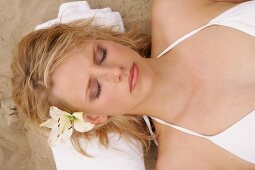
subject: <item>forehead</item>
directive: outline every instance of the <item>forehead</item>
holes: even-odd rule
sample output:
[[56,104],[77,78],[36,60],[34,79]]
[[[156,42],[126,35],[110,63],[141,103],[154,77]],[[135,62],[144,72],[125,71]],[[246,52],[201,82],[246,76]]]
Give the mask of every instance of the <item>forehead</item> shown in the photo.
[[83,105],[83,101],[85,100],[85,91],[87,86],[89,74],[88,69],[89,68],[91,63],[92,63],[93,51],[93,43],[85,43],[87,44],[83,44],[78,48],[74,50],[57,66],[53,72],[51,79],[52,81],[52,93],[53,97],[54,97],[69,105],[74,108],[78,108]]

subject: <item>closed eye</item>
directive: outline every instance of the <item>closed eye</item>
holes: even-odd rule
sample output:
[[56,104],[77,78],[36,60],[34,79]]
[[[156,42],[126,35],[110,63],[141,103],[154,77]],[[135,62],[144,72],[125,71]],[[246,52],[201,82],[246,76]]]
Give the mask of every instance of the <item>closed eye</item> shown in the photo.
[[100,97],[101,93],[101,86],[98,81],[97,79],[97,92],[95,97],[98,98]]
[[[102,56],[100,61],[99,64],[100,64],[106,59],[107,55],[107,49],[102,48],[100,49],[101,51],[101,56]],[[97,79],[97,92],[95,97],[98,98],[100,97],[101,93],[101,88],[102,90],[101,85],[98,81]]]
[[107,49],[101,48],[101,56],[102,56],[99,64],[100,64],[106,59],[107,55]]

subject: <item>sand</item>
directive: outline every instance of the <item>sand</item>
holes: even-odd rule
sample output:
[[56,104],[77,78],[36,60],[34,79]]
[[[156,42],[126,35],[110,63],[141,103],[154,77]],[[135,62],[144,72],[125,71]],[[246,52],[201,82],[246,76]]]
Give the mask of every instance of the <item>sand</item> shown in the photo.
[[[53,157],[50,149],[47,143],[46,133],[42,131],[38,128],[31,125],[22,115],[14,110],[14,105],[11,99],[10,78],[11,74],[10,67],[13,49],[21,37],[33,30],[36,25],[56,17],[58,10],[60,4],[71,0],[0,0],[0,65],[0,170],[54,170],[56,169]],[[148,34],[150,33],[150,16],[151,0],[90,0],[89,3],[92,8],[112,7],[111,8],[116,11],[120,11],[127,29],[135,21],[139,20],[143,26],[142,31]],[[155,148],[153,148],[149,157],[146,158],[147,170],[153,170],[155,165]]]

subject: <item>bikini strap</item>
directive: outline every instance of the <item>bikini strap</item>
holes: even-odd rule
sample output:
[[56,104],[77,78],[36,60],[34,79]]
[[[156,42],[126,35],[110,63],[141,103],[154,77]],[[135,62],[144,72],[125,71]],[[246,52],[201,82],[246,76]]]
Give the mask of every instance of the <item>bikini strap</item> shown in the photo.
[[155,133],[153,133],[151,124],[149,119],[147,115],[146,117],[144,114],[143,118],[148,128],[150,133],[153,138],[154,141],[157,146],[158,146],[158,142],[157,142]]
[[156,58],[158,58],[164,55],[165,54],[177,45],[188,38],[200,31],[205,28],[213,24],[209,23],[192,31],[186,34],[178,39],[167,48],[159,54]]
[[195,136],[204,138],[209,139],[209,137],[207,136],[205,136],[194,131],[181,127],[171,124],[157,118],[153,117],[151,117],[151,118],[159,123],[173,128],[180,131],[185,133],[188,134]]

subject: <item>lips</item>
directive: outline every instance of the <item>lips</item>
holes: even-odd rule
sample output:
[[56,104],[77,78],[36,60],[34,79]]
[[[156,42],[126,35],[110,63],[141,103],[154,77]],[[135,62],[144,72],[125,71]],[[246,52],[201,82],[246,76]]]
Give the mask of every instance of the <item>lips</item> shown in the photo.
[[135,87],[136,86],[139,72],[139,71],[137,66],[134,62],[130,70],[129,82],[130,92],[132,92]]

